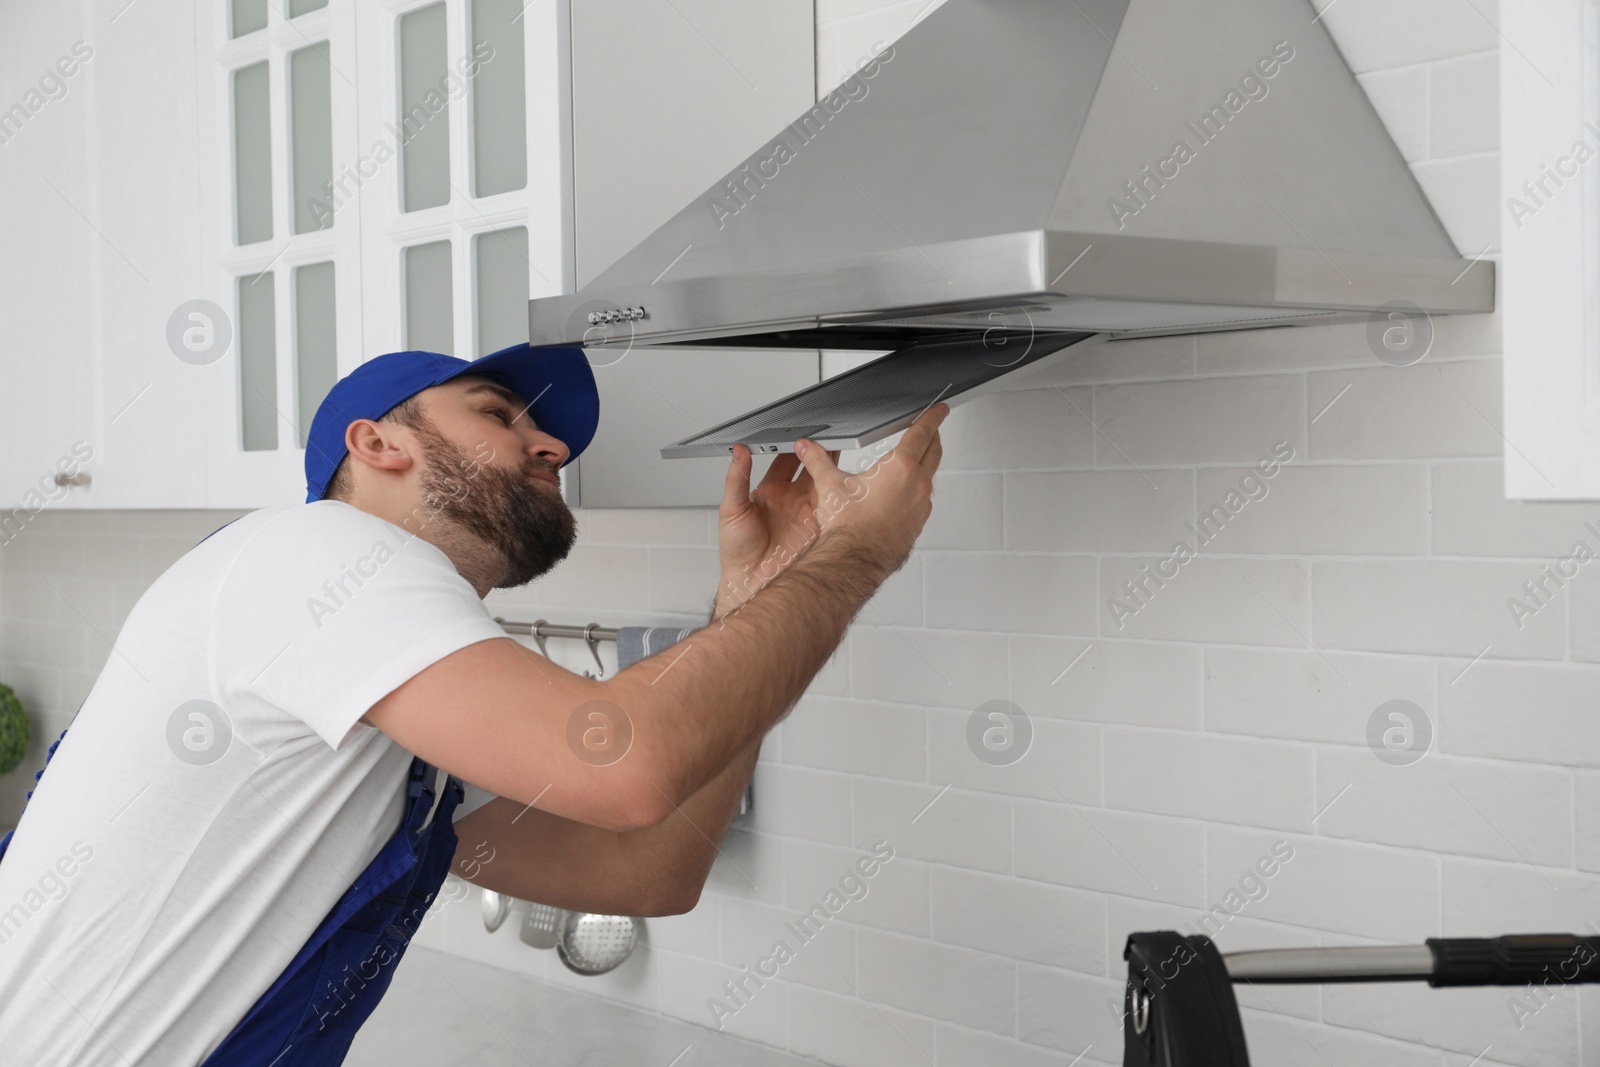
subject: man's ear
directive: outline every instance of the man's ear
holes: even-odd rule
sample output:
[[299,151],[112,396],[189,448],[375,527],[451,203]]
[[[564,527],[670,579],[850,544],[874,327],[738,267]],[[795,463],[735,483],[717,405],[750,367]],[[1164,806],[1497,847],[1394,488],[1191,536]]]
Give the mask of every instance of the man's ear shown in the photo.
[[353,421],[347,428],[345,438],[346,449],[353,462],[377,469],[397,472],[407,469],[414,462],[409,443],[399,431],[398,426],[381,424],[372,420],[362,419]]

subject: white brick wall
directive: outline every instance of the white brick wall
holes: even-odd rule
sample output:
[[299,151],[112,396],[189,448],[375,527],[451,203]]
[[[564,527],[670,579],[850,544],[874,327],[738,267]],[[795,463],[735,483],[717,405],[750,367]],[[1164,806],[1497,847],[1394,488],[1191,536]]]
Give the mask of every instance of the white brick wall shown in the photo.
[[[473,906],[457,906],[423,935],[436,945],[698,1023],[711,1021],[706,1004],[881,837],[898,853],[829,927],[727,1024],[730,1031],[825,1062],[880,1067],[1060,1067],[1121,1062],[1116,1016],[1126,933],[1193,922],[1279,840],[1295,856],[1218,936],[1224,949],[1588,928],[1600,914],[1600,568],[1587,568],[1518,629],[1505,602],[1586,533],[1600,505],[1506,503],[1500,496],[1500,331],[1493,315],[1439,320],[1433,353],[1411,369],[1376,364],[1357,325],[1125,342],[1084,352],[1026,390],[976,400],[950,416],[934,515],[912,560],[874,600],[805,699],[764,747],[754,823],[729,837],[698,910],[649,924],[649,946],[618,973],[580,981],[506,934],[484,935]],[[1458,244],[1469,256],[1498,243],[1496,31],[1494,0],[1321,0],[1327,24]],[[45,514],[0,554],[1,671],[42,719],[31,769],[7,780],[0,821],[13,812],[44,748],[80,701],[140,589],[227,514]],[[1256,1061],[1276,1065],[1331,1065],[1599,1064],[1600,1000],[1563,991],[1520,1031],[1501,991],[1338,986],[1240,991]],[[700,510],[582,512],[582,548],[549,580],[492,603],[504,615],[607,623],[701,621],[715,582],[715,516]],[[1105,604],[1281,440],[1296,456],[1205,550],[1119,630]],[[819,84],[834,85],[876,39],[892,40],[932,5],[926,0],[818,0]],[[1016,701],[1034,720],[1033,750],[1009,768],[975,761],[964,738],[971,710],[997,697]],[[1367,749],[1368,720],[1380,703],[1411,700],[1431,719],[1434,750],[1410,767],[1385,764]],[[552,644],[566,666],[584,666],[582,645]]]

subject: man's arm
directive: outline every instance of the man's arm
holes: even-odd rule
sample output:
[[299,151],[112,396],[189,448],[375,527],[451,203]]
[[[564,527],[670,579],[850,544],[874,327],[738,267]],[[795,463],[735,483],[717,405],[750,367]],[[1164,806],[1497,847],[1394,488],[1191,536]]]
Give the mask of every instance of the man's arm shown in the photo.
[[642,916],[682,914],[693,909],[756,764],[760,744],[752,745],[734,759],[727,768],[658,826],[622,832],[601,829],[498,797],[455,822],[459,841],[452,870],[459,877],[490,890],[570,910]]
[[818,535],[803,553],[735,610],[665,651],[602,681],[584,678],[532,655],[510,640],[480,642],[441,659],[374,705],[367,718],[409,751],[500,796],[568,819],[620,832],[659,825],[760,738],[788,711],[839,643],[850,621],[883,580],[902,564],[931,509],[931,478],[942,454],[936,431],[949,407],[933,406],[903,436],[897,448],[862,475],[845,475],[814,442],[800,455],[823,503],[817,510]]

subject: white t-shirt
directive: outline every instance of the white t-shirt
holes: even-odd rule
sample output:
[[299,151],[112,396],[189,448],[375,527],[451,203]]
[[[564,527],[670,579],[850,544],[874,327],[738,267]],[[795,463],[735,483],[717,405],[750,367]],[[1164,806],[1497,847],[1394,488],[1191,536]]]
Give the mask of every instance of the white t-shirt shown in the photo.
[[[359,719],[374,703],[429,665],[464,646],[504,635],[474,590],[437,546],[341,501],[321,501],[250,512],[200,543],[155,581],[132,611],[104,668],[47,768],[0,865],[0,1063],[100,1067],[196,1065],[212,1051],[284,969],[333,905],[399,827],[411,754]],[[472,786],[457,818],[490,797]]]

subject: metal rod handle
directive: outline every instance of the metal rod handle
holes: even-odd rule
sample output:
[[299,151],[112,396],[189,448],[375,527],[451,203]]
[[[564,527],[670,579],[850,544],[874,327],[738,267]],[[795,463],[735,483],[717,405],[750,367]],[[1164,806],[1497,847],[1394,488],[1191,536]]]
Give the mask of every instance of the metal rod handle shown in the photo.
[[1433,951],[1425,945],[1415,946],[1372,946],[1263,950],[1224,954],[1223,960],[1230,976],[1235,982],[1282,983],[1407,980],[1429,979],[1434,973]]
[[1523,985],[1529,983],[1600,983],[1600,939],[1563,934],[1535,934],[1480,938],[1433,938],[1419,946],[1366,946],[1248,951],[1225,955],[1222,959],[1232,980],[1273,983],[1310,983],[1425,980],[1433,987],[1451,986]]

